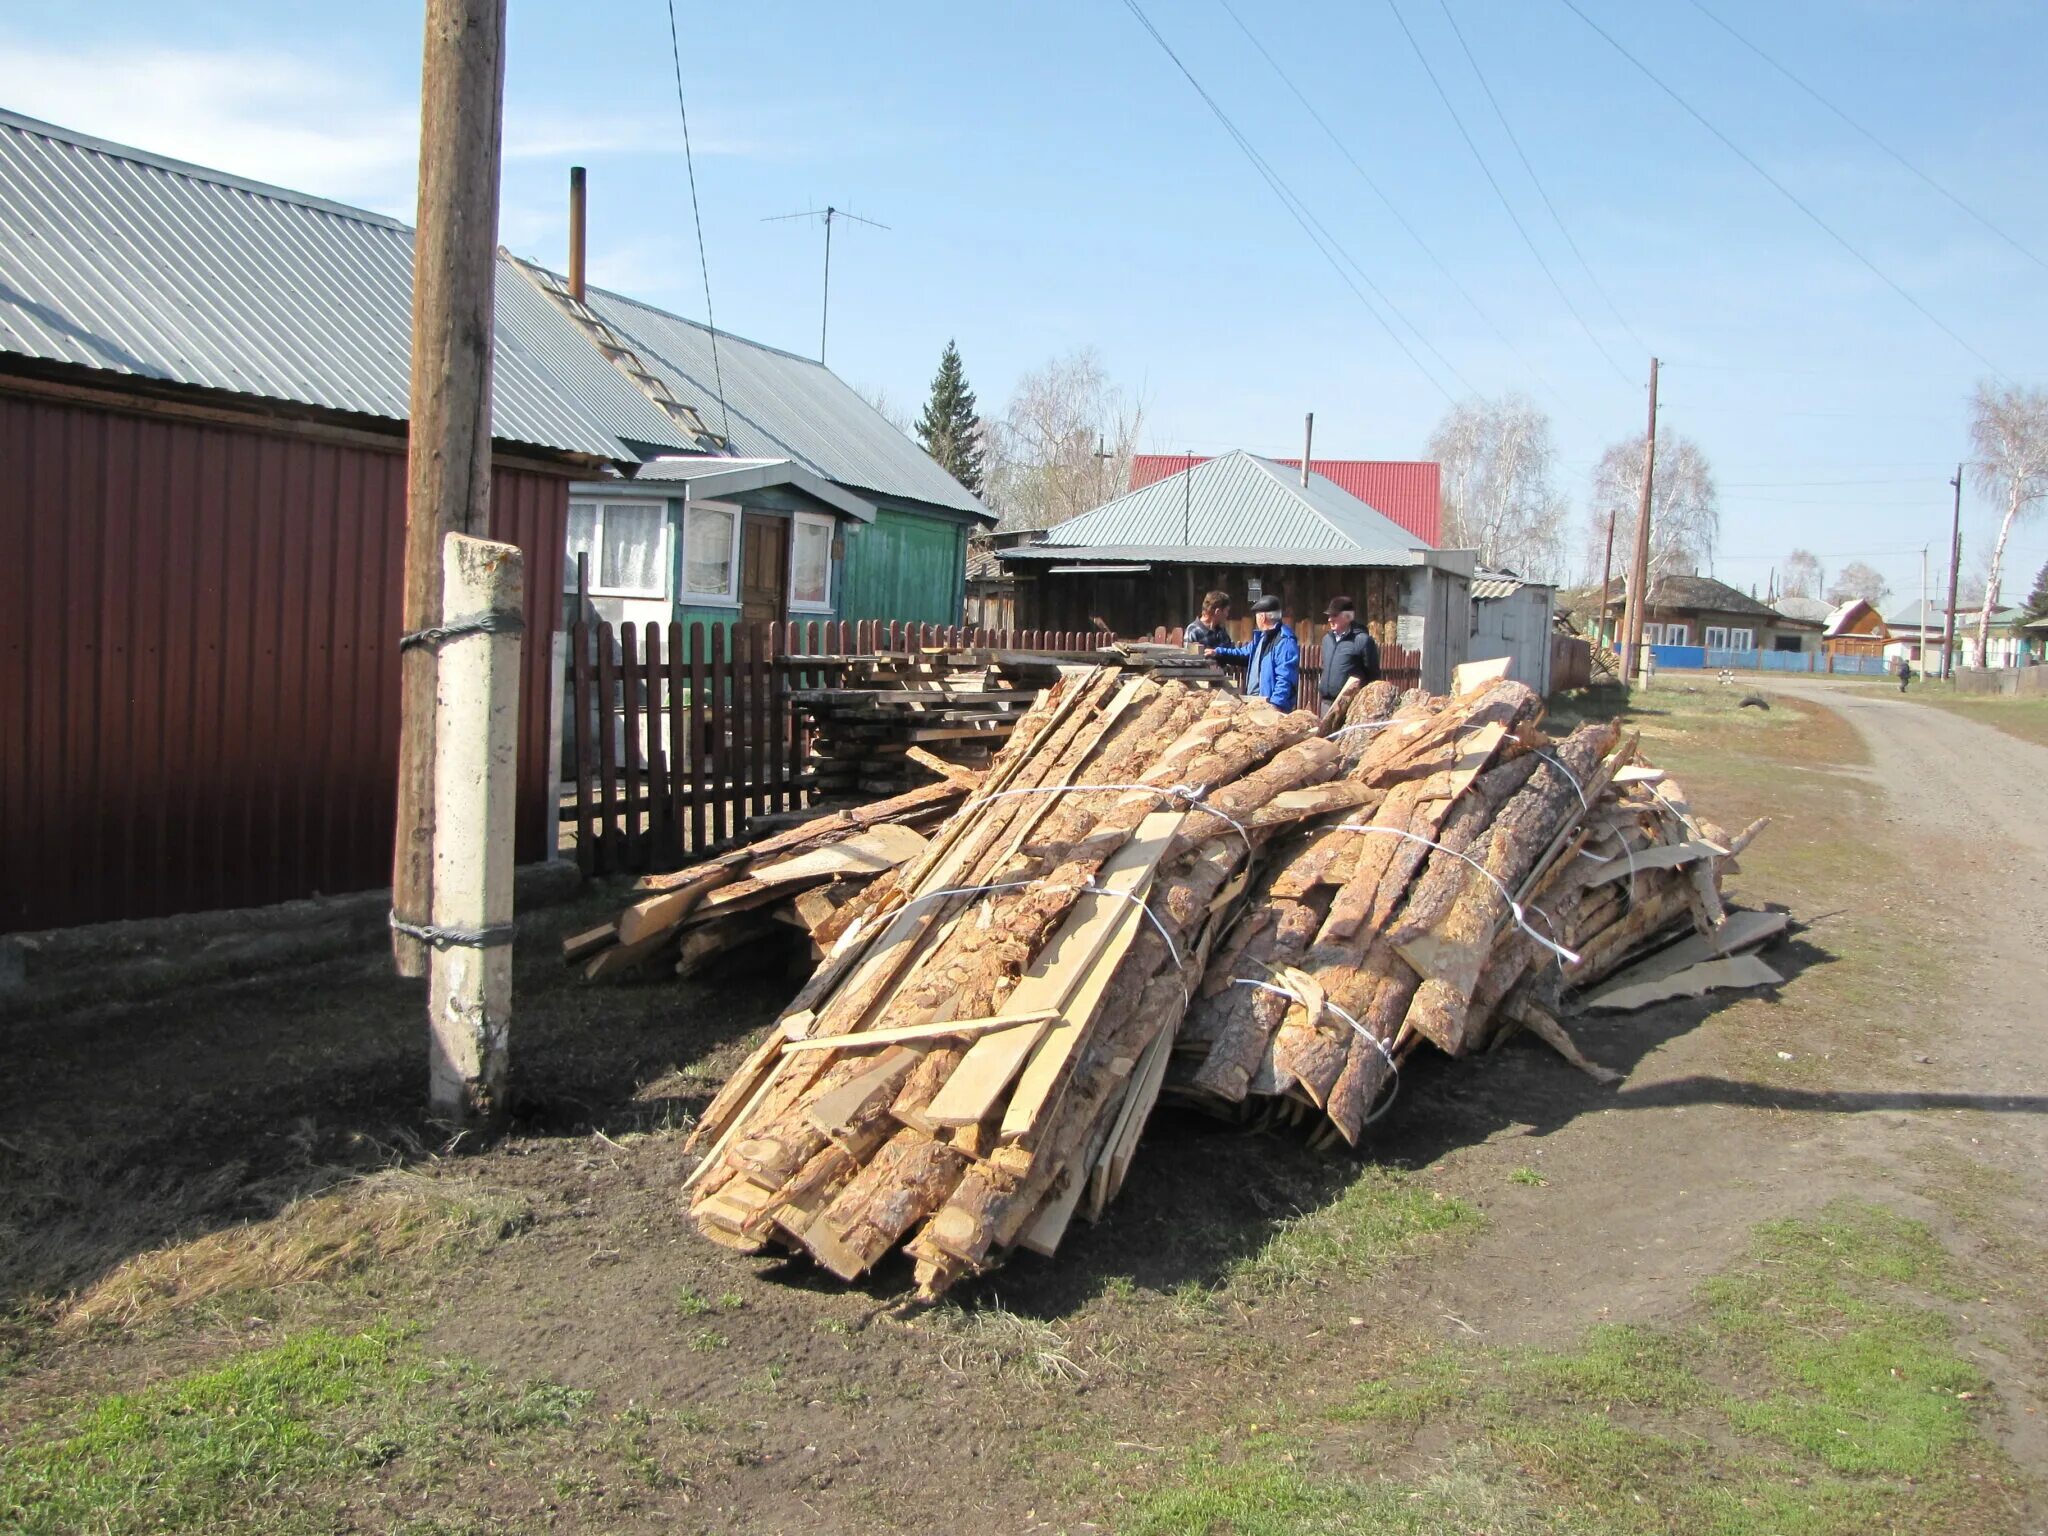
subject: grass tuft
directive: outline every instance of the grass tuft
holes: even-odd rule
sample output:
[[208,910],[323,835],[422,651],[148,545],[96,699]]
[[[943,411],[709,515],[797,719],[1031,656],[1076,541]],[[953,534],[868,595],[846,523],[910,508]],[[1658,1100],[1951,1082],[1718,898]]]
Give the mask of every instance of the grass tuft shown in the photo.
[[1237,1283],[1258,1292],[1319,1281],[1341,1269],[1349,1278],[1371,1275],[1408,1246],[1431,1235],[1477,1226],[1481,1219],[1477,1209],[1462,1199],[1427,1190],[1399,1170],[1366,1166],[1335,1202],[1286,1222],[1257,1252],[1238,1262],[1232,1276]]

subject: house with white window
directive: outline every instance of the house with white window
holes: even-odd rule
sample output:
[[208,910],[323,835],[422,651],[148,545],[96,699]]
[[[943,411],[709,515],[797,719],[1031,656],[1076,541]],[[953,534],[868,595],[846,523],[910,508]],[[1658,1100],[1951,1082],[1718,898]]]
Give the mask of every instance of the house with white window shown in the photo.
[[[1825,624],[1785,614],[1713,577],[1676,573],[1660,576],[1653,582],[1644,614],[1643,639],[1648,646],[1703,647],[1710,665],[1739,664],[1757,651],[1797,652],[1815,649]],[[1610,592],[1603,638],[1617,633],[1626,601],[1619,588]]]
[[666,456],[652,459],[613,479],[579,482],[571,490],[566,583],[576,593],[579,581],[599,615],[617,624],[803,620],[832,618],[839,614],[848,539],[876,524],[878,507],[791,459]]

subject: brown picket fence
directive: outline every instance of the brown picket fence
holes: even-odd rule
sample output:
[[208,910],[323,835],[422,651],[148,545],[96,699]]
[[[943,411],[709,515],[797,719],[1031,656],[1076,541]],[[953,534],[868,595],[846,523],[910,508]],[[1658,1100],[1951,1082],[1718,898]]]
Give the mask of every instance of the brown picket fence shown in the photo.
[[985,649],[1085,655],[1114,637],[1087,631],[998,630],[874,620],[719,624],[622,624],[580,618],[570,627],[565,748],[573,794],[565,796],[559,815],[574,824],[577,861],[588,875],[667,871],[746,837],[753,819],[807,807],[813,784],[803,718],[792,706],[791,690],[828,684],[833,664],[852,659]]

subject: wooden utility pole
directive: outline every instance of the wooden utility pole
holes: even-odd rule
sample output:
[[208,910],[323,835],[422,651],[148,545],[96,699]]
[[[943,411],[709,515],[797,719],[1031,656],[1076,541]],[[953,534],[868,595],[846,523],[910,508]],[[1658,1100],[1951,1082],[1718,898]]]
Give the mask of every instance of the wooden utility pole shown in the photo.
[[1642,631],[1648,602],[1649,560],[1653,490],[1659,361],[1653,357],[1650,365],[1648,423],[1645,446],[1645,460],[1639,502],[1639,512],[1624,619],[1623,682],[1630,682],[1639,674]]
[[[423,60],[418,226],[415,236],[406,527],[401,626],[410,638],[441,622],[442,538],[452,531],[482,537],[489,532],[493,307],[501,141],[505,0],[427,0]],[[427,944],[398,925],[424,926],[432,917],[436,648],[423,640],[402,647],[398,806],[393,879],[394,960],[400,975],[423,976],[427,968]]]
[[1958,596],[1960,553],[1960,503],[1964,464],[1959,464],[1954,479],[1950,482],[1954,491],[1947,605],[1944,628],[1942,674],[1945,679],[1951,676],[1954,668],[1954,643],[1955,613]]

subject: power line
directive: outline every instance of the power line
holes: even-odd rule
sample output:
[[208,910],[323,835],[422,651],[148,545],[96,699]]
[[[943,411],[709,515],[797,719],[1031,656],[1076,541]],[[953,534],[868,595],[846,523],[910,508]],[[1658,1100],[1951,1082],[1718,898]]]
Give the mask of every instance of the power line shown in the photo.
[[1509,121],[1454,15],[1447,0],[1437,0],[1465,57],[1538,194],[1579,265],[1619,326],[1645,354],[1653,351],[1620,312],[1607,289],[1593,269],[1559,212]]
[[2000,368],[1943,321],[1767,169],[1596,22],[1573,0],[1558,0],[1562,4],[1790,203],[1936,328],[2002,380],[2009,378]]
[[1688,1],[1712,22],[1934,191],[2037,265],[2048,270],[2048,262],[1886,142],[1776,58],[1740,32],[1699,0]]
[[727,446],[731,445],[730,422],[723,390],[718,345],[718,336],[713,309],[707,257],[693,159],[682,76],[674,0],[667,0],[667,8],[677,100],[682,126],[689,185],[705,295],[707,329],[709,333],[716,391],[721,414],[722,434]]
[[1541,269],[1580,328],[1625,385],[1633,390],[1633,381],[1592,330],[1560,282],[1507,197],[1399,8],[1398,0],[1386,0],[1389,8],[1493,191]]
[[[1320,224],[1199,81],[1159,31],[1136,0],[1122,0],[1125,5],[1188,82],[1340,278],[1414,366],[1452,404],[1456,399],[1424,364],[1346,272],[1335,251],[1341,251],[1334,239],[1318,232]],[[1479,393],[1438,351],[1358,267],[1359,275],[1395,315],[1408,325],[1453,376],[1472,394]]]
[[[1250,29],[1229,0],[1217,0],[1222,8],[1364,183],[1485,326],[1549,394],[1574,415],[1578,414],[1560,392],[1512,341],[1397,206],[1255,33]],[[1582,424],[1592,425],[1580,417]]]

